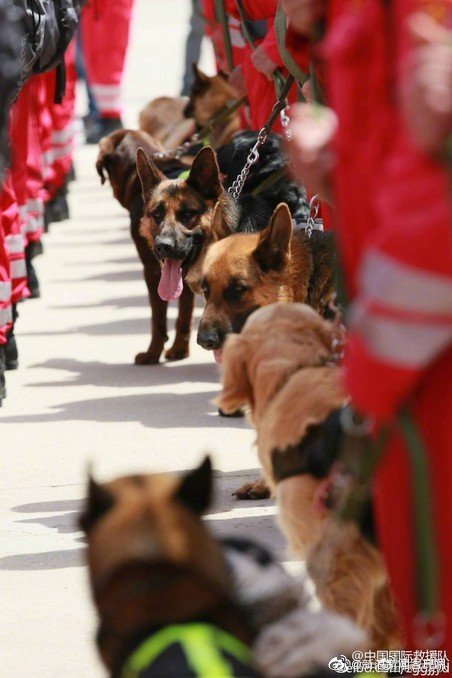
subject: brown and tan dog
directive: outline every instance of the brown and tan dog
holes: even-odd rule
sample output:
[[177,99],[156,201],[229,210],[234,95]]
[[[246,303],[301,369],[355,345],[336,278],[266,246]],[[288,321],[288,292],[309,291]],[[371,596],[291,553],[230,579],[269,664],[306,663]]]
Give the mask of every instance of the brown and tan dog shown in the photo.
[[[217,634],[226,633],[246,650],[253,638],[242,611],[233,601],[231,594],[232,580],[220,544],[212,538],[200,517],[210,502],[212,480],[211,461],[207,458],[197,469],[180,477],[170,474],[154,474],[124,477],[100,486],[90,478],[87,505],[80,522],[88,538],[88,566],[92,592],[100,620],[97,642],[102,659],[112,676],[129,675],[130,659],[138,648],[168,627],[174,632],[182,625],[197,622],[197,628],[218,629]],[[193,675],[188,667],[180,666],[180,650],[177,637],[154,657],[149,675]],[[232,675],[256,676],[252,666],[242,666],[243,672]],[[217,636],[211,631],[213,642]]]
[[201,150],[194,160],[187,179],[167,179],[164,172],[181,171],[186,167],[182,162],[174,159],[151,160],[152,155],[162,149],[161,145],[143,131],[119,130],[101,140],[96,167],[103,183],[108,175],[116,199],[129,211],[131,220],[131,234],[144,268],[144,275],[152,311],[150,345],[146,351],[138,354],[135,359],[136,364],[157,364],[167,340],[167,304],[170,299],[179,299],[179,313],[176,325],[176,336],[173,345],[164,355],[169,361],[187,358],[194,301],[193,293],[182,280],[210,241],[210,219],[214,204],[219,200],[225,214],[235,214],[235,206],[221,186],[218,169],[213,151],[208,147]]
[[[210,77],[200,71],[196,64],[193,64],[194,80],[184,112],[188,118],[194,118],[197,128],[200,129],[226,105],[238,99],[237,91],[228,83],[227,75],[222,72],[214,76]],[[218,125],[218,127],[209,134],[209,144],[215,149],[230,142],[235,133],[240,129],[240,118],[237,111]]]
[[[231,335],[225,345],[223,360],[223,388],[219,403],[224,412],[232,412],[245,405],[250,406],[250,418],[256,430],[258,455],[264,471],[264,478],[278,502],[281,525],[294,552],[307,561],[307,568],[315,583],[320,600],[328,608],[349,616],[368,632],[375,648],[397,647],[400,641],[398,619],[381,555],[377,548],[361,535],[358,527],[353,523],[339,524],[333,517],[327,501],[332,469],[339,454],[339,411],[347,402],[340,368],[329,362],[334,335],[332,323],[325,320],[311,308],[303,304],[275,304],[259,310],[248,319],[240,335]],[[249,492],[251,487],[244,487],[241,492]],[[262,483],[254,491],[262,490]]]
[[185,111],[187,102],[184,98],[163,97],[159,97],[149,102],[139,114],[139,128],[147,133],[162,145],[166,149],[172,149],[177,147],[192,136],[195,131],[195,121],[190,117],[185,115]]
[[333,276],[335,253],[333,234],[315,231],[309,239],[304,230],[294,232],[290,210],[283,202],[276,208],[266,229],[257,233],[227,235],[229,226],[225,224],[221,210],[216,209],[212,225],[213,238],[219,240],[210,246],[203,260],[201,273],[198,272],[199,285],[205,296],[206,304],[198,330],[198,343],[208,350],[214,350],[215,359],[219,362],[221,358],[221,350],[226,337],[231,332],[240,332],[248,316],[258,308],[276,302],[305,302],[320,312],[324,312],[333,296],[334,288]]

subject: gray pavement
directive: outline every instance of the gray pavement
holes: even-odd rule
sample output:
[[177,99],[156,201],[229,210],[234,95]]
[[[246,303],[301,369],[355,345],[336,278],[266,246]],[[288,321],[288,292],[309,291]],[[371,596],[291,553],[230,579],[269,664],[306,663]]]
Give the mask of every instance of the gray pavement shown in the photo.
[[[244,420],[218,418],[212,400],[218,392],[218,371],[209,354],[192,343],[190,359],[179,363],[145,367],[132,365],[135,353],[148,347],[149,313],[140,267],[128,233],[128,216],[113,199],[108,185],[101,187],[93,165],[96,149],[82,145],[76,153],[77,180],[70,191],[71,221],[53,225],[45,240],[45,255],[36,262],[42,286],[42,298],[21,305],[18,326],[21,368],[8,374],[8,396],[0,413],[0,519],[0,675],[9,678],[84,678],[104,675],[93,646],[95,616],[90,600],[84,563],[84,541],[76,520],[84,497],[87,463],[92,461],[97,478],[105,479],[130,471],[180,470],[191,468],[207,450],[213,455],[217,485],[217,501],[208,518],[216,534],[244,532],[274,547],[280,559],[285,560],[285,545],[275,525],[275,509],[271,502],[237,503],[230,492],[246,478],[256,476],[257,461],[252,446],[253,434]],[[127,124],[134,127],[139,109],[153,96],[178,93],[182,72],[182,60],[189,4],[187,0],[138,0],[136,6],[125,86]],[[204,48],[202,65],[212,72],[212,54]],[[195,315],[199,319],[201,301]],[[174,322],[175,309],[169,315]]]

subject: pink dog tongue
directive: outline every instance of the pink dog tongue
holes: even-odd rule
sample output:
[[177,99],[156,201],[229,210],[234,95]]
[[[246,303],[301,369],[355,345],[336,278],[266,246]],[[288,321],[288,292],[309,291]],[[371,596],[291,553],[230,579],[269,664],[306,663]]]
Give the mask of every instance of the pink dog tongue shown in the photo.
[[183,290],[182,269],[182,261],[165,259],[163,263],[160,280],[158,288],[158,292],[161,299],[167,301],[174,300],[180,297]]
[[217,364],[221,364],[222,360],[222,357],[223,349],[213,349],[213,353],[215,361]]

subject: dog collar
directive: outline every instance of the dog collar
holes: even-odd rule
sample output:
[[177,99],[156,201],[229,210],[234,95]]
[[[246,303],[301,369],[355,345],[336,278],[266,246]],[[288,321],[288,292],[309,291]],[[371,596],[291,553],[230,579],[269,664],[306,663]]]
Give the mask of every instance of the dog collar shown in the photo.
[[171,625],[163,628],[142,641],[129,657],[120,672],[120,678],[139,678],[145,670],[149,670],[161,656],[172,648],[176,646],[182,651],[183,659],[195,676],[220,676],[227,678],[237,675],[234,671],[234,664],[239,664],[242,668],[240,675],[252,677],[257,675],[252,668],[252,654],[250,649],[239,640],[225,631],[213,625],[205,623],[194,622],[191,623]]
[[295,233],[301,230],[306,230],[304,231],[311,230],[324,231],[323,223],[323,219],[316,219],[298,223],[292,218],[293,229],[294,233]]

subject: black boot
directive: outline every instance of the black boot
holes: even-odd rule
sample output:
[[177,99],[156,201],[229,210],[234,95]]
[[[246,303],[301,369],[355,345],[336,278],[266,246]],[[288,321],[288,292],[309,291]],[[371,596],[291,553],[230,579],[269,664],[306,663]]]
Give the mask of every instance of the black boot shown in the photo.
[[44,228],[45,232],[48,232],[50,223],[59,222],[69,219],[69,208],[66,196],[67,192],[66,185],[58,191],[52,199],[45,204],[44,215]]
[[0,408],[2,405],[2,401],[6,396],[6,392],[5,369],[5,353],[3,344],[0,348]]
[[19,358],[17,345],[15,335],[14,336],[15,323],[18,316],[17,305],[14,303],[12,308],[13,314],[13,323],[11,327],[6,336],[7,342],[4,346],[5,368],[7,370],[14,370],[18,368],[18,358]]
[[25,255],[27,275],[28,281],[27,285],[30,292],[30,298],[40,298],[40,287],[38,278],[36,272],[32,263],[32,258],[31,253],[28,246],[25,249]]
[[106,136],[112,132],[123,128],[122,120],[119,118],[107,118],[99,117],[95,123],[88,128],[86,128],[86,144],[97,144],[105,136]]

